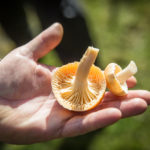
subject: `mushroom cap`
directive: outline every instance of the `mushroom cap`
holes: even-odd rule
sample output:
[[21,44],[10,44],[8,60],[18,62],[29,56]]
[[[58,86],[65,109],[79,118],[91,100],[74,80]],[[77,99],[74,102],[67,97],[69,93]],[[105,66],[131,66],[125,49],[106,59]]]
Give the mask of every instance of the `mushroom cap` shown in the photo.
[[119,96],[123,96],[127,95],[128,91],[128,88],[126,82],[122,83],[120,83],[120,81],[116,78],[116,74],[120,72],[121,70],[122,72],[122,69],[118,64],[114,63],[109,63],[104,72],[107,84],[108,89],[115,95]]
[[55,96],[59,104],[65,108],[69,110],[76,111],[86,111],[91,109],[97,106],[102,100],[105,92],[106,86],[106,82],[105,77],[103,71],[99,68],[94,65],[91,67],[88,75],[86,85],[83,83],[79,82],[79,87],[78,89],[74,89],[73,87],[75,79],[76,72],[79,64],[79,62],[73,62],[75,63],[70,63],[63,66],[54,70],[52,77],[52,89]]

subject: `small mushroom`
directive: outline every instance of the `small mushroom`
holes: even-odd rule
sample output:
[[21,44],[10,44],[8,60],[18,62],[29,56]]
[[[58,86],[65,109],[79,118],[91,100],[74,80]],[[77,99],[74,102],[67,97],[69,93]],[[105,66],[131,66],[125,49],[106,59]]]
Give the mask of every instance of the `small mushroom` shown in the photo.
[[128,66],[124,69],[122,70],[120,66],[115,63],[110,63],[106,68],[104,72],[106,79],[108,89],[115,95],[119,96],[123,96],[127,94],[128,92],[128,88],[126,82],[127,79],[132,76],[137,72],[137,67],[134,61],[131,61]]
[[95,107],[101,102],[105,92],[106,86],[106,82],[105,77],[103,71],[99,68],[92,64],[95,62],[95,61],[99,51],[99,49],[91,47],[88,47],[85,53],[81,59],[80,62],[75,62],[67,64],[61,67],[56,69],[53,73],[52,78],[52,89],[55,96],[59,104],[65,108],[69,110],[76,111],[86,111],[91,109]]

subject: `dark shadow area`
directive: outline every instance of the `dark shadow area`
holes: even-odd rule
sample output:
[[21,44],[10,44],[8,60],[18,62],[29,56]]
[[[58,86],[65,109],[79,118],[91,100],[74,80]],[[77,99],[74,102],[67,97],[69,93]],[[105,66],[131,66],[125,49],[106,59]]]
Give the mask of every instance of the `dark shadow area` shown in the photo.
[[0,150],[2,150],[4,146],[4,143],[0,142]]
[[25,13],[23,8],[22,1],[17,0],[11,1],[6,1],[8,0],[4,1],[3,1],[0,6],[0,23],[4,29],[5,31],[12,40],[19,46],[26,43],[27,42],[31,39],[31,35],[29,30],[25,16]]
[[31,40],[32,39],[27,22],[25,17],[25,13],[23,8],[24,4],[24,2],[28,3],[34,7],[39,18],[42,26],[42,30],[46,29],[48,27],[53,23],[56,22],[61,22],[64,28],[64,35],[63,39],[61,43],[56,49],[61,60],[65,63],[72,61],[79,60],[81,56],[84,52],[87,47],[87,46],[92,45],[91,39],[89,35],[85,20],[76,1],[74,0],[57,0],[53,1],[47,0],[41,0],[23,1],[15,0],[13,1],[3,1],[3,2],[0,6],[0,22],[5,31],[14,42],[19,46],[26,43],[26,42]]
[[43,29],[47,28],[48,26],[54,22],[61,22],[64,28],[64,35],[63,39],[61,43],[56,49],[60,57],[64,63],[67,63],[72,61],[79,60],[81,56],[84,52],[88,45],[91,45],[91,41],[86,24],[85,20],[75,0],[71,1],[67,0],[61,0],[49,1],[37,0],[39,1],[34,1],[34,6],[36,6],[37,12],[39,17],[42,24]]

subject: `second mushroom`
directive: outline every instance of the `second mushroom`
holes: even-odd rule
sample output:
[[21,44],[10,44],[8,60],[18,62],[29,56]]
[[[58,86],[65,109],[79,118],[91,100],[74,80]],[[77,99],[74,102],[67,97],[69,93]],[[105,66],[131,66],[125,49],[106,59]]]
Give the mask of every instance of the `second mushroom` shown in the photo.
[[108,88],[114,95],[121,96],[127,95],[128,91],[128,88],[126,82],[127,79],[132,76],[137,72],[137,67],[134,61],[131,61],[128,66],[124,69],[122,71],[122,69],[119,65],[115,63],[111,63],[106,67],[105,71],[104,71],[107,83],[107,86]]

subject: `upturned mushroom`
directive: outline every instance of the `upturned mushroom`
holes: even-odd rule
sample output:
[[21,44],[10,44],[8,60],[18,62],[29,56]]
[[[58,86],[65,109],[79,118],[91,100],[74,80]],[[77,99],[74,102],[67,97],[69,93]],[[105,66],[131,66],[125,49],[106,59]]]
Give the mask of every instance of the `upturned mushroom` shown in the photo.
[[128,66],[124,69],[122,70],[120,66],[118,64],[114,63],[110,63],[106,68],[104,72],[106,79],[108,89],[115,95],[120,96],[124,96],[128,94],[128,88],[126,82],[127,79],[132,76],[137,72],[137,67],[134,61],[131,61]]
[[67,64],[61,67],[56,69],[53,73],[52,78],[52,89],[55,96],[59,104],[65,108],[69,110],[76,111],[86,111],[91,109],[97,106],[102,100],[105,92],[106,86],[106,82],[105,77],[103,71],[99,68],[94,65],[94,63],[98,54],[99,50],[99,49],[91,47],[88,47],[85,53],[81,59],[80,62],[75,62]]

